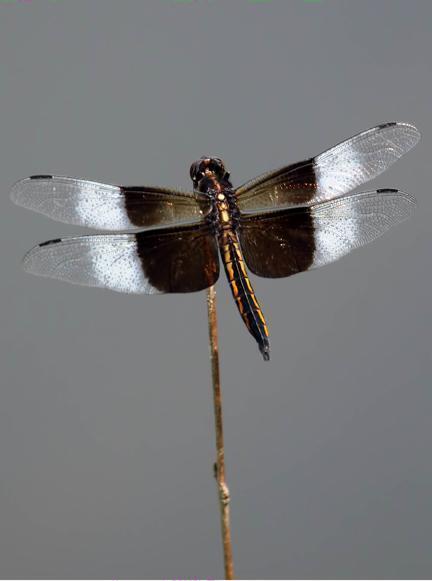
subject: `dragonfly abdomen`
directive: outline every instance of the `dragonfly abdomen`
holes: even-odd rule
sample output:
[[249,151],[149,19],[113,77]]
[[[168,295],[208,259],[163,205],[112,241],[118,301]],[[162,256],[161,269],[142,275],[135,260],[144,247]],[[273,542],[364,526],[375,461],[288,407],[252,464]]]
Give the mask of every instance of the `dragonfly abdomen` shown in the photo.
[[268,329],[265,319],[249,278],[241,251],[236,232],[232,230],[223,230],[220,235],[219,242],[223,263],[233,297],[242,318],[245,323],[247,328],[257,342],[264,359],[270,360],[269,349]]

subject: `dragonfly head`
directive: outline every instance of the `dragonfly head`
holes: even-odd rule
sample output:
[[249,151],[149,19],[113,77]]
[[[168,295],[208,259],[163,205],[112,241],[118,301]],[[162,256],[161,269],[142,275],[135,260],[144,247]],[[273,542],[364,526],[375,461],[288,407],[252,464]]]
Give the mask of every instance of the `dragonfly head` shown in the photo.
[[205,190],[204,184],[209,183],[209,180],[219,182],[228,180],[230,175],[226,170],[224,163],[220,158],[203,156],[203,157],[193,163],[190,169],[190,175],[195,188],[199,190]]

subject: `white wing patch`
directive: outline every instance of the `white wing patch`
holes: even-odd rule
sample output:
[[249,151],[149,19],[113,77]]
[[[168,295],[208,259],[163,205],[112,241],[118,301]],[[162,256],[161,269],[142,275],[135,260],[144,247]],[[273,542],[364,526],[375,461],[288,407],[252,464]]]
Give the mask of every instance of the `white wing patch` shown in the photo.
[[48,176],[35,179],[27,178],[19,181],[12,186],[10,197],[16,204],[48,216],[62,222],[93,227],[103,229],[127,229],[134,226],[128,218],[124,203],[124,198],[119,187],[112,185],[66,177],[56,176],[52,177]]
[[117,292],[147,294],[154,294],[160,292],[150,285],[144,274],[141,262],[137,250],[135,235],[105,235],[68,238],[43,244],[30,250],[24,259],[24,269],[33,274],[82,285],[108,288]]
[[339,198],[330,202],[326,202],[311,208],[315,238],[315,248],[312,268],[316,268],[336,260],[358,247],[365,245],[379,237],[393,225],[403,221],[409,217],[416,205],[415,197],[396,190],[379,190],[375,192],[366,192]]
[[417,144],[420,138],[420,133],[413,125],[401,123],[391,123],[368,130],[344,142],[317,156],[314,161],[314,167],[317,183],[317,194],[314,199],[314,203],[321,201],[328,200],[346,193],[381,174],[408,151]]

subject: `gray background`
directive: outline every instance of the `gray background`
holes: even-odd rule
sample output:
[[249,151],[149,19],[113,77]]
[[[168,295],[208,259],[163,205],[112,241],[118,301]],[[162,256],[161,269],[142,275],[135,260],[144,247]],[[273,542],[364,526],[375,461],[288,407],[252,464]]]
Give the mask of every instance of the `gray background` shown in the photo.
[[11,205],[7,189],[16,179],[35,173],[57,173],[117,183],[189,186],[189,163],[205,153],[225,158],[236,185],[265,170],[313,155],[355,133],[387,120],[415,122],[424,134],[420,145],[372,185],[398,187],[416,195],[420,206],[414,218],[392,230],[379,241],[324,269],[285,280],[252,279],[271,328],[272,361],[266,365],[242,324],[223,278],[218,286],[222,373],[236,576],[241,578],[428,577],[432,575],[431,431],[432,389],[430,378],[431,310],[431,176],[432,2],[322,0],[319,4],[285,0],[255,5],[248,0],[177,2],[170,1],[36,0],[26,4],[0,2],[0,302],[0,573],[2,577],[214,578],[223,576],[217,498],[211,469],[214,445],[204,293],[185,296],[137,297],[71,286],[25,274],[20,268],[21,257],[35,242],[85,230],[63,225]]

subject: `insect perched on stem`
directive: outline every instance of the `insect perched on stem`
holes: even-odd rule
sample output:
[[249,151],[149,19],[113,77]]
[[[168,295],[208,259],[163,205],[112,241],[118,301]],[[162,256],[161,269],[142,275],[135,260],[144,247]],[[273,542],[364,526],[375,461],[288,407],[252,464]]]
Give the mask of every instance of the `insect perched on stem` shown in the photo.
[[16,203],[63,222],[108,230],[138,230],[137,232],[104,234],[57,239],[36,246],[25,256],[24,265],[29,272],[83,285],[103,287],[122,292],[150,294],[161,293],[183,293],[203,290],[215,284],[219,276],[219,259],[220,255],[233,297],[245,325],[256,341],[265,360],[269,359],[269,336],[267,324],[248,275],[248,269],[257,276],[272,278],[286,277],[333,262],[352,250],[377,238],[391,226],[407,218],[415,205],[414,197],[394,189],[382,189],[361,193],[349,193],[355,188],[379,175],[418,142],[420,135],[415,126],[404,123],[386,123],[359,134],[315,157],[262,175],[234,189],[224,164],[220,158],[205,156],[192,164],[190,172],[194,188],[191,192],[155,187],[130,187],[110,185],[79,179],[47,175],[32,176],[13,185],[11,196]]

